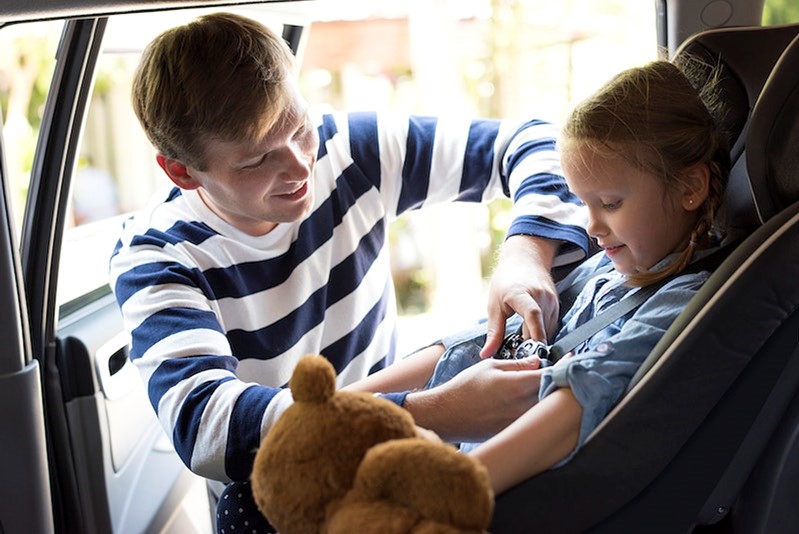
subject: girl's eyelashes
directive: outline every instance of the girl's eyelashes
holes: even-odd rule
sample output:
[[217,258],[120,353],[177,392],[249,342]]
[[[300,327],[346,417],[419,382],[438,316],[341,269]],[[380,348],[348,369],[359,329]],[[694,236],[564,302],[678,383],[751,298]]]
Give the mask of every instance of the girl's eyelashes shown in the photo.
[[611,211],[612,211],[621,207],[622,201],[623,200],[613,200],[615,201],[605,202],[601,202],[601,207],[606,210]]

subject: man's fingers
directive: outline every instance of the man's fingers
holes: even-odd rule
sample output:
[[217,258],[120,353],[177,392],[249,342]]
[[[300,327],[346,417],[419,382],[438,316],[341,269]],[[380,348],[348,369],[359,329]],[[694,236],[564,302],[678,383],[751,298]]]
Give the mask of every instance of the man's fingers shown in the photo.
[[506,371],[520,371],[539,370],[541,363],[539,356],[534,355],[519,359],[497,360],[497,368]]
[[525,317],[525,321],[523,327],[523,337],[526,339],[530,338],[538,341],[547,342],[547,332],[542,319],[540,311],[539,312]]
[[493,316],[489,315],[487,322],[487,334],[486,341],[480,353],[481,358],[487,358],[495,355],[499,350],[504,339],[505,333],[505,317],[497,317],[498,310]]

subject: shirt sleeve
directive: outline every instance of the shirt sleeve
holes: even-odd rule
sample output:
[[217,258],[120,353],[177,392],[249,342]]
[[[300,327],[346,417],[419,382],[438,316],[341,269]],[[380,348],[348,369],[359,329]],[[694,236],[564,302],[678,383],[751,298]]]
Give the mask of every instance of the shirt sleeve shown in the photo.
[[511,137],[502,160],[502,172],[507,193],[513,201],[512,220],[507,236],[522,234],[539,236],[562,242],[554,265],[567,264],[585,257],[590,246],[585,228],[587,224],[587,212],[579,198],[569,190],[565,181],[556,144],[558,130],[554,125],[540,120],[531,120],[518,128]]
[[262,434],[293,401],[289,389],[244,382],[237,377],[238,359],[234,357],[213,300],[208,295],[209,290],[199,270],[181,256],[169,237],[151,229],[147,233],[134,236],[123,245],[121,240],[111,260],[110,281],[123,315],[126,329],[131,332],[131,360],[137,367],[146,385],[148,397],[162,426],[168,434],[178,455],[193,472],[208,478],[224,481],[247,479]]
[[524,122],[504,120],[429,117],[370,113],[335,114],[323,120],[321,139],[325,140],[325,152],[342,151],[341,166],[351,178],[365,176],[379,191],[388,216],[394,217],[408,210],[445,202],[484,202],[503,195],[513,200],[513,221],[507,235],[523,234],[562,241],[557,264],[569,263],[585,256],[590,244],[585,230],[586,212],[578,198],[569,191],[564,179],[556,146],[558,129],[550,123],[538,120]]
[[[629,320],[620,319],[605,331],[595,334],[589,341],[587,350],[559,361],[553,366],[544,370],[538,399],[542,399],[560,387],[570,387],[583,411],[577,447],[559,465],[566,463],[582,446],[589,436],[620,399],[636,371],[675,319],[708,277],[709,273],[703,272],[696,274],[687,274],[672,280],[642,304]],[[616,332],[609,336],[604,335],[607,330]],[[617,322],[623,323],[619,330]]]

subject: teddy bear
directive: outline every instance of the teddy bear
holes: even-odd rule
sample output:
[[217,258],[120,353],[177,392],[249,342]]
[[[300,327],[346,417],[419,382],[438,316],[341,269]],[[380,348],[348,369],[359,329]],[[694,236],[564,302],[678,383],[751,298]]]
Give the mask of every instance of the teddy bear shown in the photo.
[[392,402],[369,393],[336,391],[335,370],[323,356],[307,355],[300,360],[289,382],[295,402],[281,416],[263,440],[257,452],[251,477],[254,501],[266,518],[281,534],[422,533],[477,533],[486,531],[493,512],[493,495],[486,469],[470,456],[459,452],[451,445],[417,437],[417,428],[410,414]]

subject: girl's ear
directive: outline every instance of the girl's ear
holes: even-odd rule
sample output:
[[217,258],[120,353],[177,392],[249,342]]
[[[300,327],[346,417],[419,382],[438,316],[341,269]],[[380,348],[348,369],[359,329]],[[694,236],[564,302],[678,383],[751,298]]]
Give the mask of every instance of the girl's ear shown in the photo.
[[684,173],[682,183],[682,193],[681,203],[683,208],[688,211],[693,211],[701,207],[708,197],[710,184],[710,171],[708,165],[704,163],[698,163],[687,168]]
[[197,189],[201,184],[197,181],[189,170],[187,166],[178,160],[167,157],[161,154],[157,154],[156,157],[157,162],[167,175],[179,188],[188,190]]

